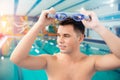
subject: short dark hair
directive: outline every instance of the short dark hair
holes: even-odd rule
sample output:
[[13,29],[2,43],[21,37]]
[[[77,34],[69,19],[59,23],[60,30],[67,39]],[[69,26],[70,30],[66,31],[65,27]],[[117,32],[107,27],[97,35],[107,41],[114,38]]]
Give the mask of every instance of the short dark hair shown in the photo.
[[69,18],[67,18],[64,20],[59,22],[59,25],[64,25],[62,26],[67,25],[73,25],[74,30],[77,32],[79,31],[80,33],[84,34],[85,30],[85,27],[83,23],[81,22],[83,21],[76,21],[71,18],[67,17]]

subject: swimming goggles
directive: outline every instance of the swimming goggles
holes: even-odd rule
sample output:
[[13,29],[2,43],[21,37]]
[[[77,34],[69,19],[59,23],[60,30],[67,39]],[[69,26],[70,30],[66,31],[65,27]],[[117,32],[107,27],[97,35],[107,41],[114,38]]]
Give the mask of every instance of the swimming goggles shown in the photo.
[[82,15],[84,14],[76,13],[68,13],[58,12],[54,14],[48,14],[47,17],[50,18],[54,18],[60,21],[64,20],[69,17],[75,20],[76,21],[80,21],[84,19],[88,20],[89,19],[91,18],[88,16]]

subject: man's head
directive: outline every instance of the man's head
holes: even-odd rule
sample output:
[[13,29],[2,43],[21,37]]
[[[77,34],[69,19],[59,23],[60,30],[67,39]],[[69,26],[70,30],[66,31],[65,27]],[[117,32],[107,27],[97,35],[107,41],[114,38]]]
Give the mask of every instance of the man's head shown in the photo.
[[65,20],[60,22],[59,25],[57,33],[58,34],[57,41],[59,47],[61,52],[66,53],[72,53],[76,51],[76,50],[79,51],[79,46],[82,41],[83,41],[84,37],[84,32],[85,28],[82,22],[80,21],[81,22],[77,22],[70,18],[69,18],[65,19]]
[[62,26],[67,25],[72,25],[74,29],[75,32],[79,35],[79,34],[83,34],[83,36],[85,31],[85,27],[82,22],[83,21],[78,21],[78,22],[72,19],[72,18],[68,18],[64,20],[59,23],[59,25],[64,25]]

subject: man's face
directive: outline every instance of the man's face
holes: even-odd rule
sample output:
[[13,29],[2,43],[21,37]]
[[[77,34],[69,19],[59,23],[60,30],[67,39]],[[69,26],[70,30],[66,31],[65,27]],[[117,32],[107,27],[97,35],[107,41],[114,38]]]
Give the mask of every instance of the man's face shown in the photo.
[[75,33],[74,29],[72,25],[63,25],[65,26],[60,25],[58,29],[57,34],[58,35],[57,38],[58,47],[60,48],[60,52],[63,53],[71,53],[77,49],[78,49],[78,48],[80,44],[80,39],[79,41],[80,37],[81,36],[77,36],[76,31]]

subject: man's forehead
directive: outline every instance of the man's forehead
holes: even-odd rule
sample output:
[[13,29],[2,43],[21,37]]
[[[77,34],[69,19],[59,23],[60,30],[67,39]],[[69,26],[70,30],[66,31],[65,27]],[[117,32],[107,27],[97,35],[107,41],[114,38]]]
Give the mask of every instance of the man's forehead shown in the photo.
[[74,33],[74,30],[72,26],[59,26],[58,30],[57,31],[58,34],[62,33],[63,34],[70,34]]

